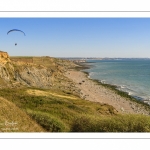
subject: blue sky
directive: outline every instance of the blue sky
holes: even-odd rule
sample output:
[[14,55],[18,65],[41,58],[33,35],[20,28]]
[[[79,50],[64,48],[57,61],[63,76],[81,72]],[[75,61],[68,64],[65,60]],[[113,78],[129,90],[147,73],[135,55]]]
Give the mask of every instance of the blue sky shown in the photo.
[[[0,50],[5,51],[11,56],[40,56],[63,57],[150,57],[150,18],[0,18]],[[7,32],[12,29],[19,29],[25,32],[26,36],[19,32],[13,32],[7,35]],[[19,44],[15,47],[15,43]]]

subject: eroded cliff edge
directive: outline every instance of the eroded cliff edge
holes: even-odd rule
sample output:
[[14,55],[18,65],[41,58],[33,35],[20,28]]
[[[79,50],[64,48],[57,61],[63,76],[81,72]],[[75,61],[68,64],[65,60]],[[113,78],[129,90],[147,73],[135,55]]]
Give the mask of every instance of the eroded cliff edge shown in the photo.
[[[68,60],[65,60],[54,58],[48,56],[42,57],[10,57],[7,52],[0,51],[0,88],[10,87],[11,88],[16,88],[24,86],[42,88],[51,88],[51,87],[59,89],[68,90],[68,91],[72,90],[73,93],[78,93],[78,90],[74,88],[73,82],[63,75],[66,70],[70,67],[70,68],[75,66],[76,65]],[[70,86],[68,85],[71,85],[71,89],[69,88]]]

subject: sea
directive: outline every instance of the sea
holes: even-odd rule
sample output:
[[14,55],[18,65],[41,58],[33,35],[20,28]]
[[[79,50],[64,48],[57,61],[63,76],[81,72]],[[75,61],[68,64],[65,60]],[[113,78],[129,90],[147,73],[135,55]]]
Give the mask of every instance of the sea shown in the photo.
[[88,65],[92,66],[90,68],[90,69],[83,70],[89,73],[89,77],[92,79],[96,79],[103,83],[114,85],[118,88],[116,89],[123,91],[127,93],[138,100],[140,100],[146,102],[150,104],[150,59],[114,59],[92,60],[88,59],[90,60],[87,60]]

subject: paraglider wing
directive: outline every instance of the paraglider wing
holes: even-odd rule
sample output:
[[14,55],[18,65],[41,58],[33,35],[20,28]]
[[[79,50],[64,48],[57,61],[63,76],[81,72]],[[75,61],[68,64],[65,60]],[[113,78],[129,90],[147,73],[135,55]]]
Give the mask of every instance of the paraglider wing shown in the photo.
[[13,30],[9,30],[7,33],[7,36],[10,32],[17,31],[22,32],[24,35],[25,37],[25,33],[23,31],[16,29],[11,29]]

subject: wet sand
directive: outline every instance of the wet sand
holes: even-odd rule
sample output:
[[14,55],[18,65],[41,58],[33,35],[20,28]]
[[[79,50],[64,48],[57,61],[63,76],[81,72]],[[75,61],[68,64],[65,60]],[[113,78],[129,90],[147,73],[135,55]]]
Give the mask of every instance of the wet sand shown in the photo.
[[92,101],[95,102],[105,103],[111,105],[120,113],[127,113],[138,114],[142,114],[149,115],[149,111],[147,111],[143,105],[135,102],[125,97],[123,97],[118,94],[117,94],[112,90],[108,88],[98,84],[92,80],[88,78],[87,74],[79,70],[71,69],[65,73],[65,77],[66,76],[72,80],[75,84],[76,87],[81,90],[80,95],[80,97],[86,100]]

